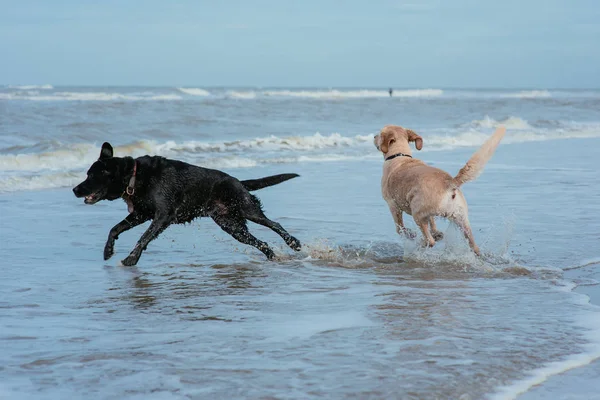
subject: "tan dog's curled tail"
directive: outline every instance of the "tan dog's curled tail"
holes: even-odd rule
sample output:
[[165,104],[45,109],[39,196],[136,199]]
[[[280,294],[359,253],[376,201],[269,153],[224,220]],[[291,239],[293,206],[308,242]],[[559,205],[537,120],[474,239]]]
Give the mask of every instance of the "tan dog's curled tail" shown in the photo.
[[466,164],[453,179],[453,182],[459,187],[466,182],[475,180],[480,175],[488,161],[490,160],[504,135],[506,130],[504,126],[500,126],[496,130],[494,134],[482,145],[468,161]]

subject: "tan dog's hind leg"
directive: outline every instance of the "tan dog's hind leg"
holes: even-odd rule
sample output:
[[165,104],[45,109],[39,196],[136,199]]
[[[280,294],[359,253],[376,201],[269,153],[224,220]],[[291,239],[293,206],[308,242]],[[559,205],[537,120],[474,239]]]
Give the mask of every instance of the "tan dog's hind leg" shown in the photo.
[[411,239],[415,238],[416,234],[412,231],[404,227],[403,220],[403,215],[402,211],[397,211],[395,207],[390,205],[389,208],[394,220],[396,226],[396,230],[399,235],[403,235]]
[[415,221],[420,228],[424,237],[424,246],[427,246],[432,247],[435,245],[435,241],[430,232],[428,228],[429,228],[429,217],[427,217],[417,220],[415,218]]
[[476,255],[480,256],[480,251],[477,245],[474,240],[468,217],[464,216],[465,217],[451,217],[450,220],[457,224],[457,225],[461,230],[468,241],[471,248]]
[[444,236],[442,232],[437,230],[436,221],[435,223],[435,219],[433,216],[429,218],[430,231],[432,235],[433,238],[436,242],[442,240]]

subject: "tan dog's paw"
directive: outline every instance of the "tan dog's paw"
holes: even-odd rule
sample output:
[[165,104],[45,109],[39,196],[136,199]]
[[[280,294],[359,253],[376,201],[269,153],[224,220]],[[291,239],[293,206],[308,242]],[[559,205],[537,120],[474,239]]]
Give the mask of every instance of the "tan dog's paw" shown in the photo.
[[441,240],[445,237],[444,236],[443,232],[439,231],[432,231],[432,236],[433,238],[436,242]]
[[426,237],[421,243],[422,246],[425,247],[434,247],[435,243],[436,242],[432,239],[433,240],[428,240]]
[[402,235],[409,239],[414,239],[417,237],[417,233],[416,232],[409,229],[405,228],[398,227],[397,232],[400,235]]

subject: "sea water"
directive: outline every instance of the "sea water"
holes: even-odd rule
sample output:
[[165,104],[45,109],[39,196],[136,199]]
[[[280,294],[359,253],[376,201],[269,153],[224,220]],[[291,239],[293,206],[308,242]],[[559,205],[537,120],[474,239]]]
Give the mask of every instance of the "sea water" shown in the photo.
[[[386,89],[248,88],[59,87],[30,85],[3,87],[0,97],[0,398],[25,399],[383,398],[455,398],[547,398],[559,381],[562,392],[593,398],[600,354],[600,309],[574,287],[596,288],[600,261],[600,91],[396,89],[390,98]],[[108,262],[101,257],[109,229],[127,215],[127,205],[119,200],[89,206],[73,196],[71,188],[82,180],[104,141],[112,142],[117,156],[159,155],[225,171],[243,180],[292,171],[301,177],[257,192],[267,214],[304,243],[301,253],[293,253],[274,232],[250,223],[250,231],[273,246],[278,258],[270,263],[254,248],[240,244],[207,219],[169,228],[148,246],[136,267],[119,266],[149,224],[122,233]],[[424,139],[424,150],[413,155],[454,175],[500,123],[507,127],[506,137],[478,180],[464,185],[472,226],[483,255],[475,258],[457,229],[440,220],[446,238],[430,250],[398,236],[380,189],[383,158],[373,145],[373,137],[385,124],[397,124],[416,130]],[[557,380],[564,371],[584,371],[565,383]],[[565,277],[566,268],[589,272],[574,279]],[[417,230],[410,217],[404,217],[408,227]]]

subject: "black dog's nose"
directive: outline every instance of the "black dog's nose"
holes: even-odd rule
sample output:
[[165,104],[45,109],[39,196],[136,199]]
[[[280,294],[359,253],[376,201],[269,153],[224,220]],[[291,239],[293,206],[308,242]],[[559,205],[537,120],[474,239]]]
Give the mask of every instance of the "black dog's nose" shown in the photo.
[[78,197],[78,191],[79,193],[78,186],[77,186],[72,189],[75,196]]

